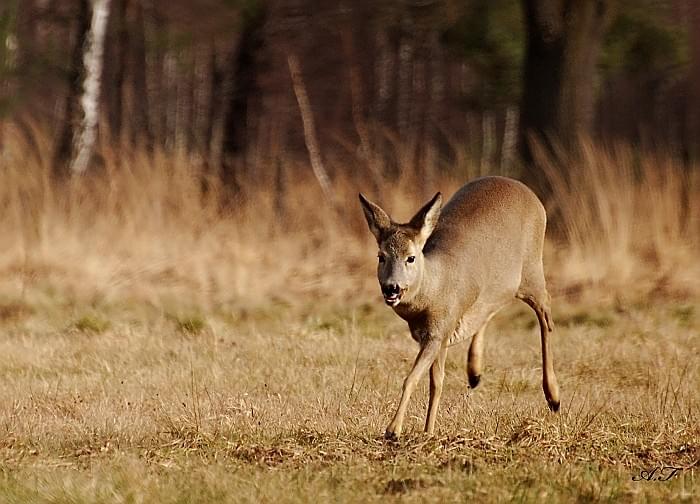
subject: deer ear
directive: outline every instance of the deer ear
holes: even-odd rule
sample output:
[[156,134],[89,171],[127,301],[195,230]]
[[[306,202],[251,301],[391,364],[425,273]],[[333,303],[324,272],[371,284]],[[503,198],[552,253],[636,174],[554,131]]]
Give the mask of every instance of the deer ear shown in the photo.
[[417,239],[421,248],[422,248],[434,230],[440,215],[442,204],[442,197],[439,191],[434,197],[419,210],[409,223],[410,226],[418,231]]
[[391,221],[386,212],[377,205],[370,201],[360,192],[359,197],[365,217],[367,221],[370,230],[375,237],[378,243],[380,243],[384,234],[391,227]]

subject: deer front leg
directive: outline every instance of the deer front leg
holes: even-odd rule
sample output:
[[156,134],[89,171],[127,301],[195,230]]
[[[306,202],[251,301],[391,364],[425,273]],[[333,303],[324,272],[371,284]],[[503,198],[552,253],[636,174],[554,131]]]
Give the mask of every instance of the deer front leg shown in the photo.
[[430,385],[430,392],[428,410],[425,427],[425,432],[429,435],[433,435],[437,416],[438,408],[442,392],[445,372],[445,363],[448,347],[447,340],[444,340],[437,357],[431,366]]
[[418,382],[435,360],[438,355],[442,345],[441,339],[437,338],[428,338],[426,342],[422,346],[415,361],[412,369],[404,382],[401,399],[394,417],[385,432],[385,438],[396,440],[400,435],[402,431],[404,418],[410,398]]

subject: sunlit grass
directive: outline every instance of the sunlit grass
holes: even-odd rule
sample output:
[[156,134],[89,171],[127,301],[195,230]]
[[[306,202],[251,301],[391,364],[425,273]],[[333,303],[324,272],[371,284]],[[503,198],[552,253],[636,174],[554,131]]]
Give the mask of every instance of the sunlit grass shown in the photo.
[[[700,369],[696,360],[688,358],[700,342],[699,325],[678,319],[677,306],[670,304],[620,313],[604,325],[589,322],[582,307],[561,307],[562,319],[554,335],[555,362],[562,389],[562,411],[550,414],[543,399],[537,330],[522,327],[527,309],[516,302],[489,326],[482,384],[473,392],[466,387],[465,345],[453,346],[448,357],[446,384],[436,437],[426,439],[422,433],[428,385],[423,381],[409,410],[406,436],[397,444],[384,442],[382,433],[398,400],[401,381],[417,350],[403,326],[384,319],[389,310],[380,303],[329,318],[306,317],[292,309],[278,314],[279,319],[259,317],[249,325],[212,313],[202,313],[207,333],[194,336],[157,311],[145,315],[100,305],[93,308],[96,320],[111,317],[109,330],[83,335],[38,312],[20,321],[5,321],[0,349],[0,395],[0,500],[7,502],[121,502],[129,499],[164,502],[278,501],[303,503],[312,497],[357,502],[399,499],[419,502],[471,499],[495,503],[507,498],[538,503],[544,494],[551,501],[697,498],[696,463],[700,453],[698,419]],[[684,468],[669,482],[633,482],[640,470],[663,465]]]

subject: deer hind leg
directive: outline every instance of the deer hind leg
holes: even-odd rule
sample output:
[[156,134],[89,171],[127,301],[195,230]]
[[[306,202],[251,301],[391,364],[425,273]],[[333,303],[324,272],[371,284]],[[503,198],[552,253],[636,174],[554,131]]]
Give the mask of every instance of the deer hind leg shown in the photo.
[[473,389],[477,387],[480,381],[482,369],[483,352],[484,344],[484,335],[489,322],[496,312],[493,312],[488,316],[486,321],[472,337],[468,352],[467,370],[469,386]]
[[[554,412],[558,411],[560,406],[559,389],[553,365],[553,360],[549,342],[549,334],[553,329],[553,325],[551,319],[549,302],[550,298],[542,282],[542,287],[538,291],[526,290],[522,290],[522,286],[516,297],[522,300],[534,310],[537,316],[540,328],[542,352],[543,382],[543,391],[549,407]],[[532,293],[537,291],[537,295]]]

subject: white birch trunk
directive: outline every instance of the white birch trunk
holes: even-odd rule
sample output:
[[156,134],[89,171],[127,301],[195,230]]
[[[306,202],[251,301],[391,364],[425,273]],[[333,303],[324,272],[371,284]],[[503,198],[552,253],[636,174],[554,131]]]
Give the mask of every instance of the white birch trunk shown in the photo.
[[75,155],[69,167],[72,174],[83,174],[87,169],[93,153],[97,137],[97,129],[99,117],[100,92],[106,30],[109,11],[110,0],[92,0],[92,18],[84,55],[85,77],[83,94],[80,101],[84,116],[81,126],[75,137]]

